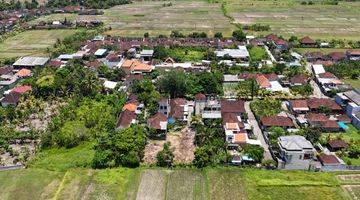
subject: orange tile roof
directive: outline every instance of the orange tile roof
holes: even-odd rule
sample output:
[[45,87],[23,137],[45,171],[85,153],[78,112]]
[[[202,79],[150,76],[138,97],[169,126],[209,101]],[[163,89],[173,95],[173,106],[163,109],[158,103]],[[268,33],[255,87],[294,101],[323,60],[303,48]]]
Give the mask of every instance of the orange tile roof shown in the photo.
[[271,87],[271,85],[268,79],[263,75],[258,75],[256,78],[256,80],[258,84],[261,88],[266,88]]
[[247,135],[246,133],[239,133],[234,135],[234,139],[233,142],[236,143],[246,143]]
[[137,106],[137,104],[135,103],[128,103],[123,106],[123,110],[128,110],[134,112],[136,110]]
[[238,124],[236,123],[226,123],[226,129],[231,130],[238,130],[239,128]]
[[31,71],[27,69],[24,68],[22,69],[15,74],[19,77],[27,77],[31,75]]
[[139,71],[150,72],[152,69],[153,68],[149,65],[145,63],[143,63],[137,60],[125,60],[123,64],[122,63],[122,68],[127,68],[131,70],[132,71]]

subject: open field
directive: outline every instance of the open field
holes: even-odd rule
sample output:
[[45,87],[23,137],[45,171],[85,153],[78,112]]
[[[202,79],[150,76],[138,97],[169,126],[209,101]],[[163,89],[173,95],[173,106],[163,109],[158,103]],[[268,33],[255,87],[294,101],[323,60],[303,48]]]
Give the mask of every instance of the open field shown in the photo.
[[136,169],[119,168],[98,170],[75,168],[63,172],[32,168],[12,171],[0,171],[0,199],[115,199],[189,199],[255,199],[259,200],[266,199],[304,199],[333,200],[349,199],[350,195],[344,186],[351,185],[357,187],[351,187],[354,194],[358,195],[359,180],[355,178],[348,179],[349,173],[342,179],[336,178],[340,173],[320,173],[300,171],[271,171],[251,169],[241,169],[234,167],[215,167],[202,170],[192,169],[179,169],[173,170],[140,168]]
[[7,38],[4,42],[0,43],[0,58],[10,58],[23,56],[36,55],[42,55],[46,54],[46,49],[50,47],[59,39],[63,39],[68,36],[73,34],[78,30],[70,29],[62,30],[34,30],[22,32],[12,37]]
[[[96,19],[102,20],[106,26],[110,26],[112,30],[107,32],[107,34],[126,36],[142,36],[146,31],[152,36],[157,36],[161,34],[169,35],[172,30],[177,30],[186,33],[203,31],[212,36],[216,32],[223,32],[223,35],[230,36],[233,29],[235,28],[223,14],[221,11],[221,4],[210,4],[205,1],[195,0],[182,0],[180,1],[137,1],[131,4],[118,6],[105,10],[104,11],[104,15],[98,16],[79,16],[75,14],[55,14],[41,17],[31,23],[37,23],[40,21],[64,20],[65,16],[69,20]],[[164,3],[169,3],[171,2],[173,6],[163,6]]]
[[[338,5],[323,5],[315,1],[315,5],[301,5],[301,1],[275,0],[258,1],[248,0],[244,0],[240,1],[236,0],[225,0],[227,13],[234,18],[234,21],[241,24],[250,24],[259,23],[263,25],[270,25],[271,31],[284,36],[289,36],[293,35],[302,36],[309,35],[315,38],[339,38],[359,40],[360,38],[360,17],[359,13],[360,7],[360,2],[350,2],[340,1]],[[267,32],[256,32],[256,34],[267,34]]]

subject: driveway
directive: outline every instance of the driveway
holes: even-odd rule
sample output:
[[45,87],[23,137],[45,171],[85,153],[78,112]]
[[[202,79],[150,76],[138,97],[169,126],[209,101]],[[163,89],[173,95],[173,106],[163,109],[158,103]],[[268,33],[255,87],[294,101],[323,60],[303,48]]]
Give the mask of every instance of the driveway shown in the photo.
[[265,151],[264,152],[264,159],[266,160],[273,159],[270,153],[268,144],[265,141],[263,134],[255,117],[253,113],[250,108],[250,102],[248,101],[246,102],[245,103],[245,109],[248,116],[249,123],[252,125],[253,129],[253,131],[258,140],[260,140],[261,144]]

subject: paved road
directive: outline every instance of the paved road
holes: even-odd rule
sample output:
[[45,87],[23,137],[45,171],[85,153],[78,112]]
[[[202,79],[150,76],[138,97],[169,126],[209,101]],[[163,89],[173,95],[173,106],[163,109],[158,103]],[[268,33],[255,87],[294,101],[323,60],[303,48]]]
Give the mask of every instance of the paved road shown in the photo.
[[248,102],[245,102],[245,109],[248,116],[249,123],[252,125],[254,134],[255,134],[258,140],[260,140],[261,144],[265,151],[264,154],[264,159],[267,160],[272,159],[272,157],[270,153],[268,144],[266,143],[262,132],[254,115],[250,108],[250,102],[246,101]]
[[[323,94],[317,83],[312,79],[311,81],[310,79],[310,84],[313,89],[313,94],[309,97],[316,98],[328,98],[327,96]],[[306,70],[312,74],[313,74],[312,70],[311,63],[307,63],[306,66]]]

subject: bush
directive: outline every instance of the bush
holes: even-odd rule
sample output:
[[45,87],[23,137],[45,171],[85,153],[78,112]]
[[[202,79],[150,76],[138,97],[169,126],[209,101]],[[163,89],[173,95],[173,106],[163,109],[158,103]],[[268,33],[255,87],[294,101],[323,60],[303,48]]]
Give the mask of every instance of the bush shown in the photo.
[[161,167],[171,167],[173,164],[174,156],[173,151],[174,150],[169,147],[171,146],[170,142],[168,142],[164,144],[163,150],[159,151],[156,157],[157,159],[157,165]]

